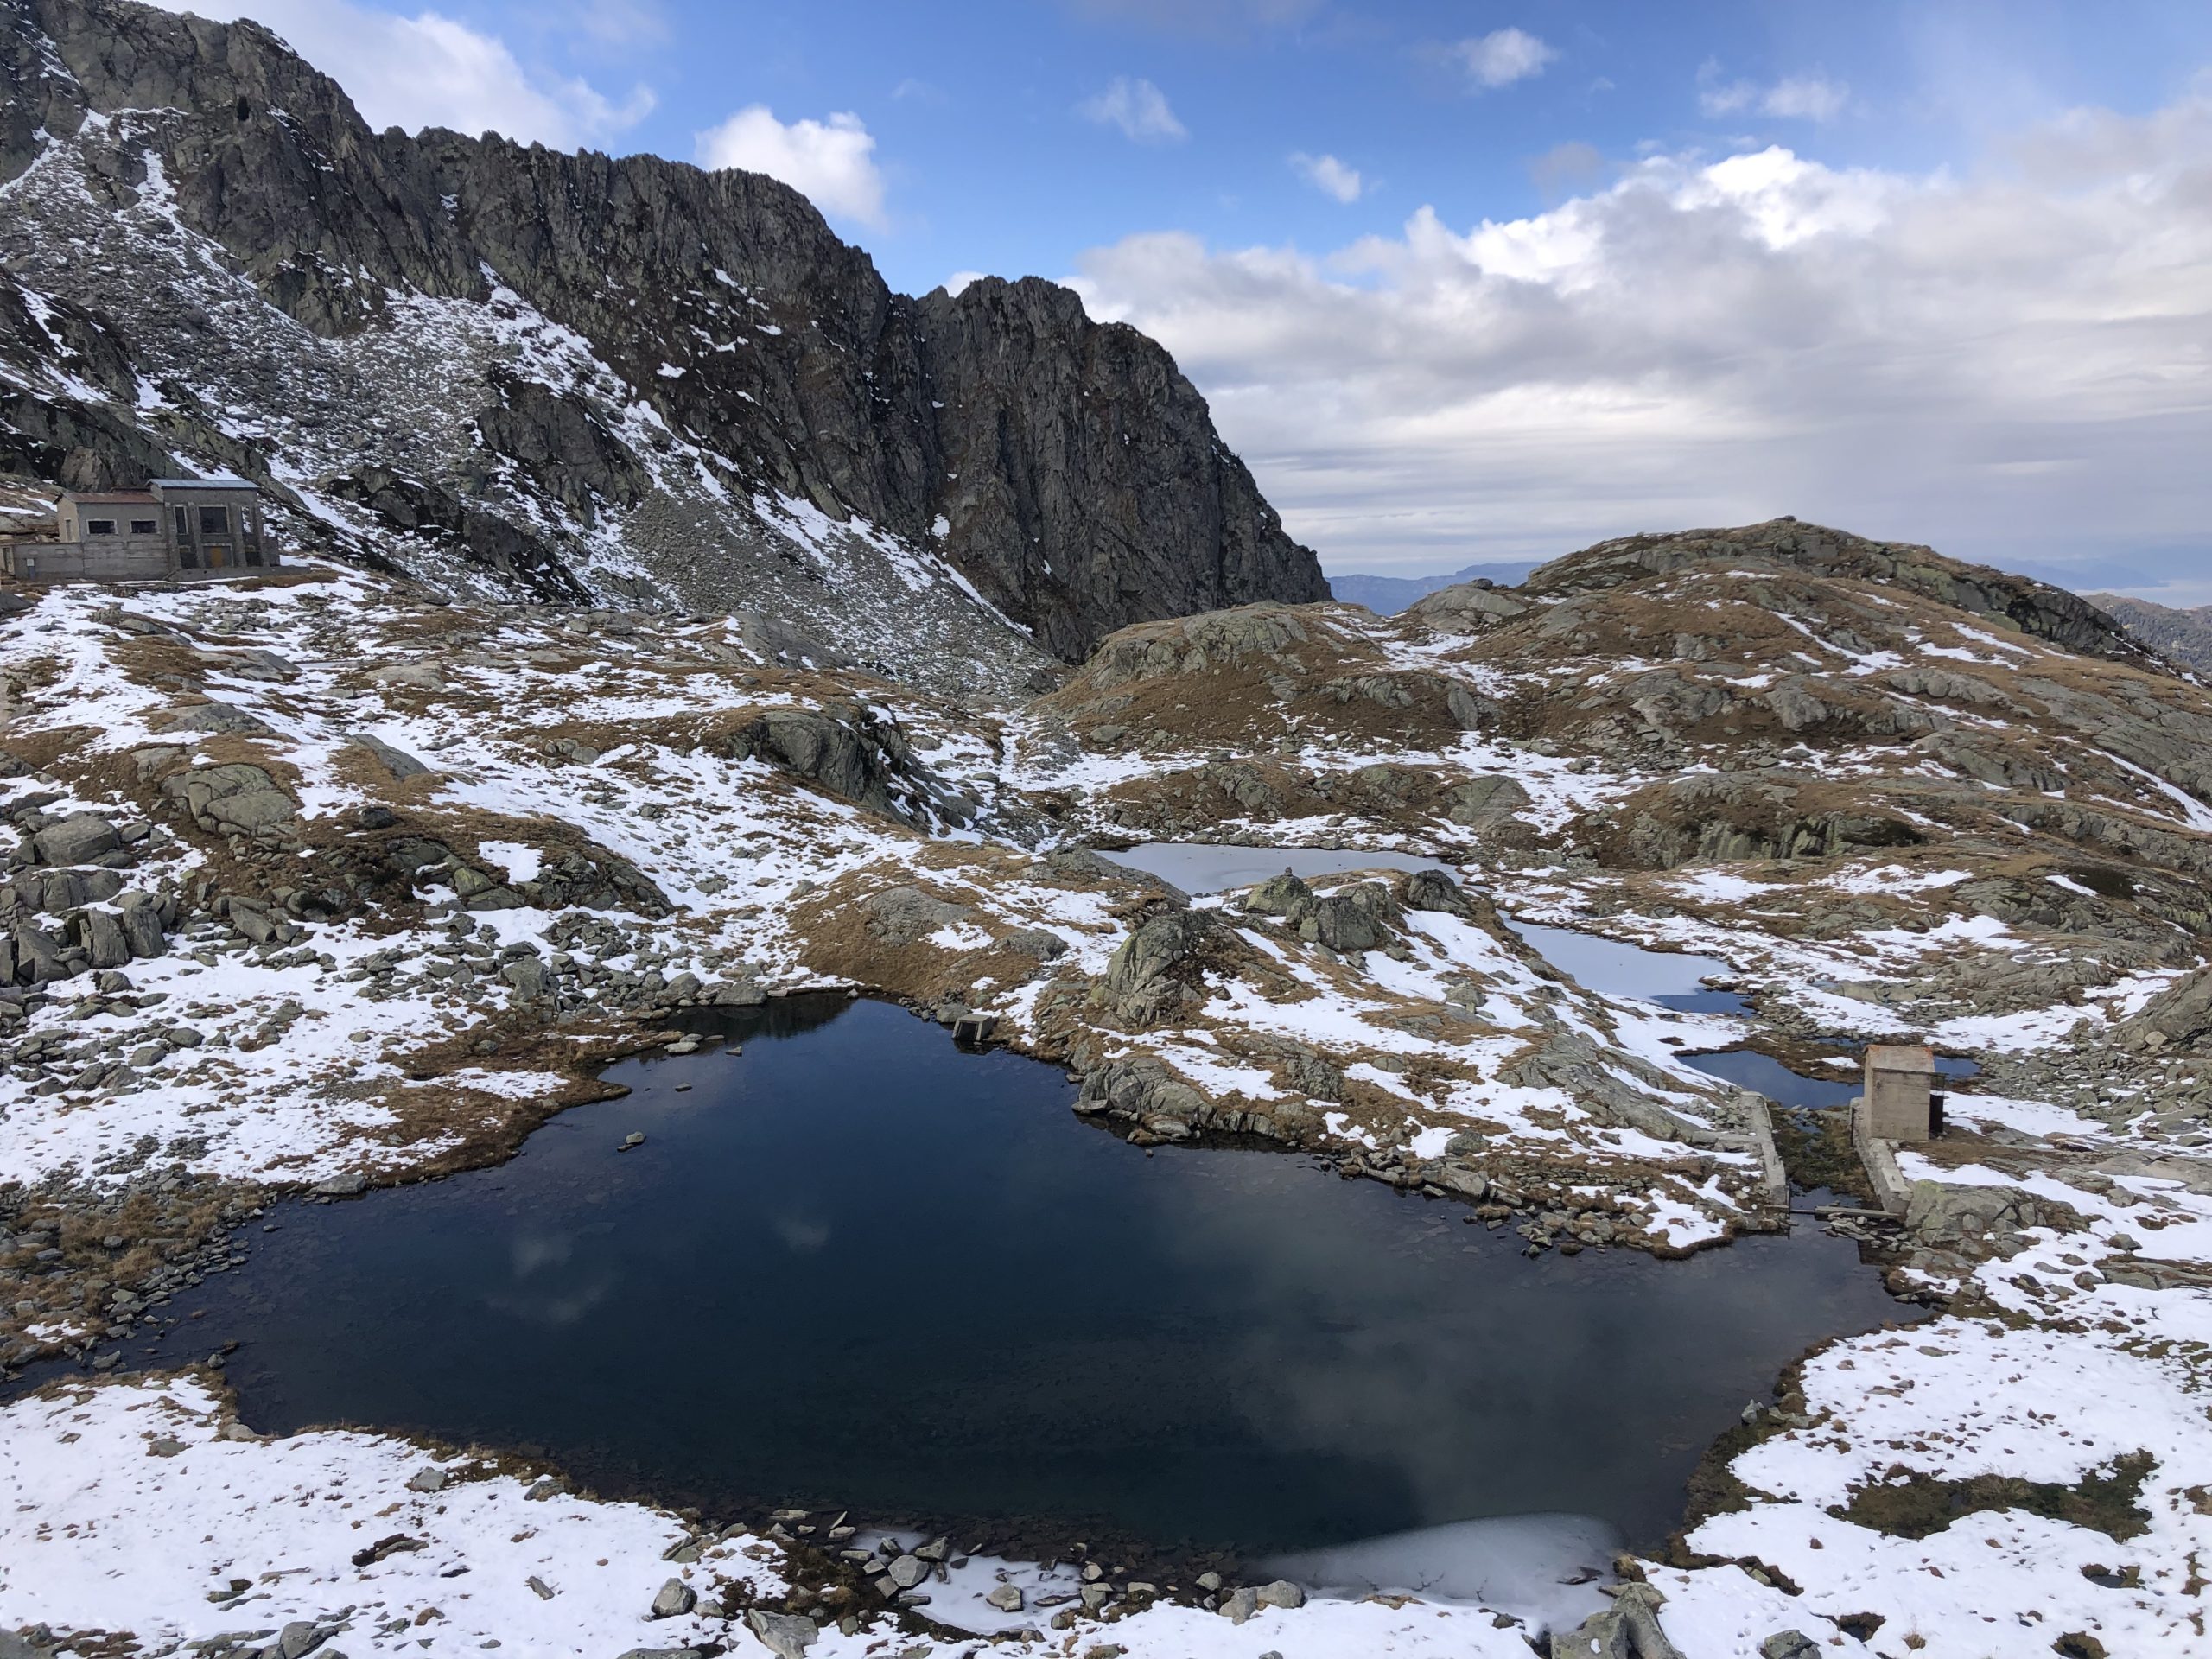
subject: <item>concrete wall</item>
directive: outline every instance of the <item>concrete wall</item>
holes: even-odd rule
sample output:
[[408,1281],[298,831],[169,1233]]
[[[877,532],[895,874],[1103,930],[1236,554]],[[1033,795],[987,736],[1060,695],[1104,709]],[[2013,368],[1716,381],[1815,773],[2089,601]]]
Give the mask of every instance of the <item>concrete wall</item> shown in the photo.
[[117,537],[81,543],[16,543],[0,546],[0,570],[20,580],[41,582],[74,580],[113,581],[161,579],[170,574],[168,549],[165,538]]

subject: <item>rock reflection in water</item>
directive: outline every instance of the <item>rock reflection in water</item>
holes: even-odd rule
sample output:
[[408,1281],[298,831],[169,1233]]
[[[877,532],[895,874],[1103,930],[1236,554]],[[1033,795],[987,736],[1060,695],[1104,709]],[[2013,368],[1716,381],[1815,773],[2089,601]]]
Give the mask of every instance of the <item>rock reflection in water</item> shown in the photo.
[[887,1004],[823,997],[730,1014],[714,1029],[745,1047],[627,1063],[614,1074],[637,1092],[555,1117],[506,1166],[328,1206],[291,1208],[245,1268],[193,1292],[207,1317],[181,1322],[156,1363],[196,1359],[227,1337],[245,1420],[271,1431],[340,1420],[543,1451],[593,1484],[726,1512],[789,1503],[849,1506],[864,1516],[987,1521],[998,1535],[1080,1527],[1266,1553],[1485,1516],[1573,1510],[1655,1541],[1679,1516],[1683,1481],[1709,1440],[1812,1342],[1903,1316],[1847,1243],[1820,1236],[1756,1239],[1679,1264],[1603,1252],[1523,1262],[1514,1237],[1463,1224],[1466,1208],[1346,1181],[1293,1154],[1185,1147],[1149,1156],[1076,1117],[1060,1072],[1006,1053],[961,1053],[941,1030]]

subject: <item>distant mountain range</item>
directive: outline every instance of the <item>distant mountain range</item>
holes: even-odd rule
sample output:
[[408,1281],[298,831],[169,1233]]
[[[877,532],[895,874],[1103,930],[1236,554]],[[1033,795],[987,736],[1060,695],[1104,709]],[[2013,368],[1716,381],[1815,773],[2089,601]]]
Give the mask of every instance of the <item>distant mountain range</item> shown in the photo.
[[1431,593],[1470,581],[1486,580],[1498,586],[1516,586],[1543,562],[1529,560],[1471,564],[1452,573],[1416,577],[1402,577],[1357,573],[1327,577],[1332,596],[1338,601],[1361,605],[1381,614],[1396,613]]

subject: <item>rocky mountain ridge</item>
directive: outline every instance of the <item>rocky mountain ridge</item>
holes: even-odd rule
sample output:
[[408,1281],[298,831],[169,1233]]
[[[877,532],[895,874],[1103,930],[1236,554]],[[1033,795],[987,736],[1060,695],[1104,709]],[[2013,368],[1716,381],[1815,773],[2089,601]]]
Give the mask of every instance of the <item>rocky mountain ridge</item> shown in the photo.
[[1255,600],[1325,597],[1314,557],[1290,539],[1166,352],[1131,328],[1089,321],[1073,293],[1038,280],[976,282],[957,295],[896,296],[798,194],[765,176],[433,132],[371,132],[340,88],[253,22],[220,25],[120,0],[9,0],[0,6],[0,306],[13,314],[0,432],[12,468],[71,485],[129,483],[153,469],[230,467],[263,482],[289,505],[296,539],[482,590],[711,610],[748,602],[867,656],[900,631],[844,626],[841,612],[898,613],[923,592],[967,639],[1015,622],[1050,654],[1072,659],[1126,622]]
[[2197,673],[2212,673],[2212,606],[2172,607],[2116,594],[2092,594],[2084,597],[2119,621],[2133,637]]

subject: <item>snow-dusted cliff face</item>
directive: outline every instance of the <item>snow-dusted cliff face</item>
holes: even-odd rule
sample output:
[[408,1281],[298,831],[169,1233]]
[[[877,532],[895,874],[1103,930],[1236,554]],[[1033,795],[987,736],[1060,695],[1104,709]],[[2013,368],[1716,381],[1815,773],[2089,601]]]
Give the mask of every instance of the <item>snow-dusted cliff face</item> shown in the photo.
[[802,196],[766,177],[429,133],[370,132],[340,89],[256,24],[222,26],[114,0],[7,0],[0,5],[0,467],[60,483],[114,485],[157,468],[227,467],[268,483],[291,506],[295,537],[473,589],[698,610],[751,604],[877,661],[963,659],[953,677],[999,678],[1041,652],[1075,659],[1121,625],[1255,600],[1326,597],[1314,556],[1290,539],[1166,352],[1130,328],[1092,323],[1072,293],[1033,278],[912,298],[890,293],[863,252],[838,241]]

